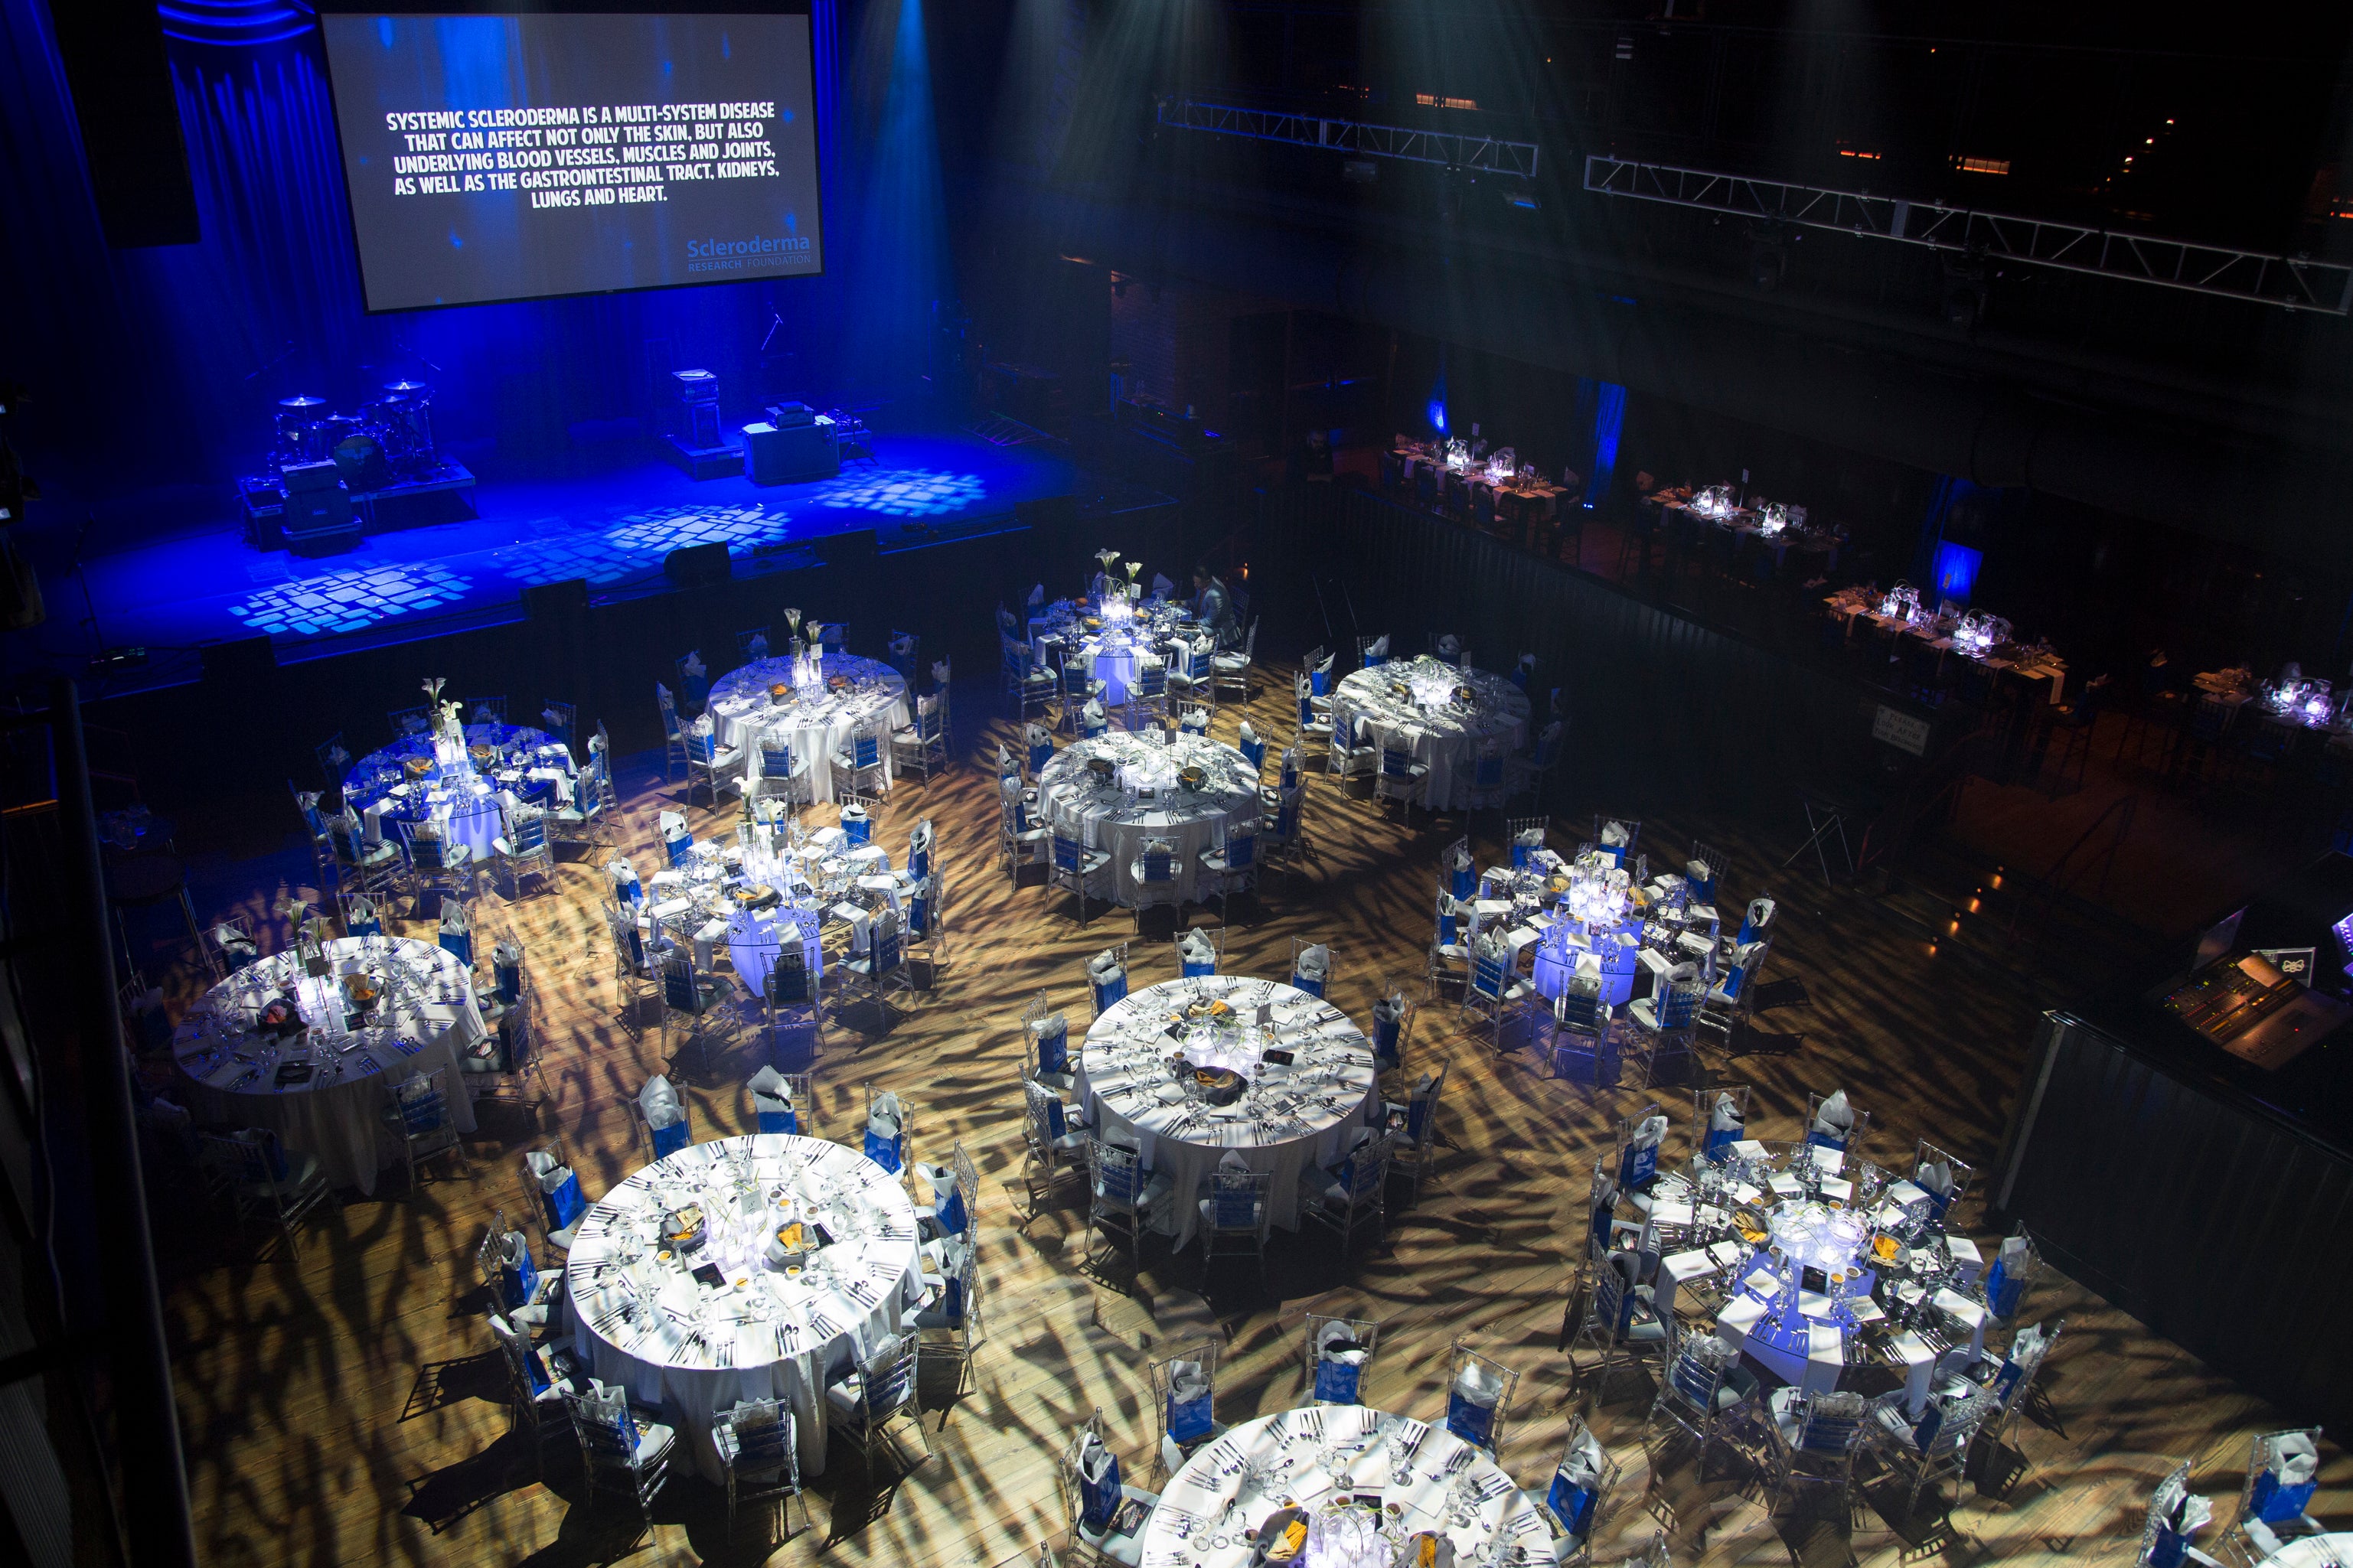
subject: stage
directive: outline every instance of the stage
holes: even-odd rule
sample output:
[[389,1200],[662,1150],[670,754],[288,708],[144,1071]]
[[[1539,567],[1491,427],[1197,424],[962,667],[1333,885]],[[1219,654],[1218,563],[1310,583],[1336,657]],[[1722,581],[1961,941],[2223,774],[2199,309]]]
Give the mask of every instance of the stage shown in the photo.
[[102,684],[116,693],[189,677],[195,653],[207,644],[267,635],[282,664],[519,616],[523,589],[571,578],[585,578],[598,599],[669,590],[662,559],[681,546],[724,542],[738,579],[807,563],[816,540],[871,528],[885,552],[1012,529],[1019,503],[1071,495],[1081,481],[1059,442],[1000,446],[955,427],[878,433],[876,463],[854,462],[835,477],[801,484],[756,486],[742,475],[696,481],[647,447],[639,458],[586,476],[480,480],[477,518],[363,536],[355,550],[315,559],[255,549],[244,540],[236,497],[224,486],[216,523],[83,559],[96,638],[83,626],[81,588],[71,577],[48,576],[49,624],[12,639],[12,664],[43,663],[80,679],[95,644],[150,649],[148,668],[111,670]]

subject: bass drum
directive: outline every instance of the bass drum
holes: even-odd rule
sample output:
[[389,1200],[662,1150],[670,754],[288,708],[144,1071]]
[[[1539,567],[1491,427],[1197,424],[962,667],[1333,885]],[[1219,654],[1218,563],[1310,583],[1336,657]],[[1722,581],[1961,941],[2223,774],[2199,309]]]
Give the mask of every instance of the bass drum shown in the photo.
[[349,490],[353,492],[373,491],[383,489],[388,481],[389,471],[384,447],[374,436],[364,433],[346,436],[332,447],[332,456]]

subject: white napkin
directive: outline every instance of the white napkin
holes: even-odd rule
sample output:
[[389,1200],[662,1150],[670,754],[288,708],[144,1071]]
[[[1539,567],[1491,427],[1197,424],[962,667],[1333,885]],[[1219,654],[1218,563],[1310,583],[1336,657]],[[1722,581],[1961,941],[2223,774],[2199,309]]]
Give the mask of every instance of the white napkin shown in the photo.
[[1600,843],[1607,847],[1622,847],[1627,844],[1629,837],[1628,830],[1621,823],[1610,821],[1604,824],[1600,835]]
[[[2271,1439],[2267,1468],[2279,1476],[2283,1485],[2297,1486],[2312,1479],[2316,1471],[2317,1451],[2313,1440],[2306,1433],[2294,1432],[2280,1435]],[[2020,1339],[2025,1339],[2025,1332],[2021,1332]]]
[[748,1080],[747,1085],[752,1096],[755,1111],[779,1112],[792,1108],[790,1086],[772,1064],[764,1067]]
[[699,650],[691,650],[681,662],[681,668],[684,674],[699,677],[705,673],[705,667],[699,656]]
[[1197,929],[1187,931],[1180,943],[1180,951],[1185,963],[1204,963],[1215,962],[1216,950],[1205,934]]
[[1389,650],[1389,637],[1384,634],[1374,640],[1366,650],[1369,656],[1385,658]]
[[1121,966],[1121,956],[1117,949],[1105,949],[1088,961],[1088,968],[1091,974],[1099,975],[1110,975],[1117,973]]
[[1150,586],[1151,595],[1155,599],[1165,600],[1174,592],[1175,584],[1163,574],[1155,573]]
[[1728,1095],[1719,1095],[1710,1115],[1709,1126],[1712,1131],[1735,1131],[1745,1128],[1745,1121],[1732,1097]]
[[875,1097],[870,1110],[868,1131],[884,1141],[895,1141],[898,1136],[903,1115],[902,1105],[894,1092],[885,1091]]
[[462,935],[470,931],[470,920],[464,904],[444,899],[439,925],[440,932],[451,935]]
[[1589,1428],[1582,1434],[1578,1442],[1567,1455],[1561,1468],[1575,1486],[1595,1486],[1599,1483],[1606,1460],[1605,1452]]
[[945,688],[950,685],[950,664],[948,660],[944,659],[934,663],[932,667],[933,679],[937,687]]
[[1170,1401],[1178,1404],[1189,1403],[1209,1391],[1209,1380],[1199,1362],[1180,1359],[1171,1362],[1168,1370]]
[[1042,584],[1034,585],[1027,597],[1026,604],[1030,606],[1039,606],[1044,603],[1044,592]]
[[1239,741],[1243,745],[1254,744],[1257,740],[1257,733],[1248,720],[1244,719],[1240,725]]
[[1330,961],[1328,947],[1321,943],[1309,946],[1301,952],[1296,964],[1297,972],[1305,976],[1322,975],[1328,973]]
[[1440,637],[1438,645],[1438,651],[1442,656],[1459,656],[1461,648],[1460,638],[1451,633]]
[[663,1075],[655,1075],[648,1079],[640,1094],[640,1105],[649,1127],[656,1130],[666,1128],[683,1120],[684,1113],[674,1089]]
[[1317,1353],[1319,1360],[1331,1361],[1344,1364],[1360,1366],[1366,1361],[1366,1353],[1356,1340],[1345,1323],[1335,1321],[1326,1323],[1318,1334]]
[[1647,1118],[1636,1126],[1631,1138],[1631,1146],[1637,1150],[1655,1147],[1662,1142],[1667,1130],[1667,1118],[1662,1114]]
[[1853,1126],[1855,1118],[1844,1091],[1841,1089],[1835,1091],[1818,1107],[1811,1131],[1833,1137],[1843,1137]]
[[1466,1362],[1455,1379],[1452,1391],[1476,1408],[1493,1409],[1502,1396],[1502,1381],[1497,1373],[1477,1362]]

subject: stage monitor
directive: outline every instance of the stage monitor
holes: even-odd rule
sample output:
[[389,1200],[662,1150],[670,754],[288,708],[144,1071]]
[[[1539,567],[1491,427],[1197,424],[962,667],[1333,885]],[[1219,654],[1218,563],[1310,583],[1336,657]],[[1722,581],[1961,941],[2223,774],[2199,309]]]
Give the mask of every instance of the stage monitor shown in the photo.
[[810,19],[806,0],[767,0],[755,11],[729,12],[723,0],[693,16],[588,11],[455,14],[464,0],[432,10],[393,8],[326,13],[321,18],[367,310],[372,312],[818,274],[823,268]]

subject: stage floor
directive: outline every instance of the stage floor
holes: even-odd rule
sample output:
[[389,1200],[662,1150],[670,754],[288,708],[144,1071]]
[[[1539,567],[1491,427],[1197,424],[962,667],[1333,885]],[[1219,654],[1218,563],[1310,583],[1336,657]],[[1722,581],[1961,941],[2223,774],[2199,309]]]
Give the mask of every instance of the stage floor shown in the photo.
[[[1058,446],[1000,447],[960,430],[879,434],[877,463],[851,465],[835,479],[762,488],[739,476],[696,481],[656,457],[582,478],[480,482],[478,519],[365,536],[354,551],[317,559],[257,551],[246,542],[231,499],[224,496],[220,526],[86,560],[90,605],[105,645],[169,651],[261,634],[270,637],[283,663],[515,616],[523,588],[578,577],[600,593],[667,587],[661,562],[672,549],[715,542],[727,544],[739,577],[806,563],[801,548],[823,537],[872,527],[885,550],[1011,528],[1016,503],[1071,492],[1073,468]],[[36,633],[41,656],[79,665],[90,650],[74,624],[81,595],[70,580],[48,582],[50,622]],[[144,684],[133,672],[109,683],[116,690]]]

